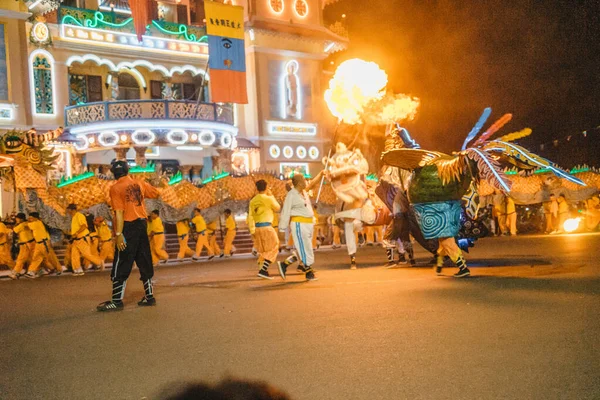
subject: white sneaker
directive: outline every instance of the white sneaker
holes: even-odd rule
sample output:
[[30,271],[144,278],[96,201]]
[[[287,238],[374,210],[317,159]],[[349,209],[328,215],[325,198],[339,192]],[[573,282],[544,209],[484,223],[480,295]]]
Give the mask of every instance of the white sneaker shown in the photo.
[[24,276],[31,279],[35,279],[38,278],[38,274],[33,272],[27,272]]
[[8,276],[9,276],[10,279],[14,280],[18,279],[19,275],[17,274],[13,271],[11,271]]
[[83,276],[85,274],[83,270],[80,268],[76,270],[74,270],[73,275],[74,276]]

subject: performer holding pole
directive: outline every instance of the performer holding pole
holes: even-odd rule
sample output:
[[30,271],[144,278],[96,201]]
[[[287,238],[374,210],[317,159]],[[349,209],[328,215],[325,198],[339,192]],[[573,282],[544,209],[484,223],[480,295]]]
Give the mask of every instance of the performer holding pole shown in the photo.
[[157,303],[153,293],[152,278],[154,274],[149,240],[147,234],[147,215],[144,203],[144,198],[158,198],[159,194],[158,190],[146,182],[132,179],[128,174],[128,165],[125,160],[114,161],[110,170],[118,181],[110,188],[110,196],[115,214],[116,249],[114,266],[111,273],[112,287],[112,299],[97,305],[97,311],[117,311],[123,309],[123,297],[128,277],[135,262],[139,270],[146,294],[138,304],[140,306],[153,306]]

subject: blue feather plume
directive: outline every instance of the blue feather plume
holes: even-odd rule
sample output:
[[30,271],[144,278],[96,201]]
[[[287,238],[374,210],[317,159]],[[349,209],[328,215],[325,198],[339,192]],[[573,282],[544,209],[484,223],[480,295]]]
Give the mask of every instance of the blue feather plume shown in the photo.
[[461,150],[465,150],[469,142],[473,140],[483,127],[483,126],[491,114],[492,110],[490,107],[486,107],[483,112],[479,119],[467,136],[462,146]]

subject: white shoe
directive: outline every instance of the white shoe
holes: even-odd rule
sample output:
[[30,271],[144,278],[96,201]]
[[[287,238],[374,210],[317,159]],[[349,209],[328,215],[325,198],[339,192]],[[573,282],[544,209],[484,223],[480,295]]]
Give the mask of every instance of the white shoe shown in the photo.
[[194,256],[192,256],[192,260],[195,261],[199,261],[200,259],[200,257]]
[[18,279],[19,275],[17,274],[13,271],[11,271],[8,276],[9,276],[10,279],[14,280]]
[[38,276],[37,273],[31,272],[27,272],[24,276],[31,279],[35,279],[39,277]]
[[74,270],[73,275],[74,276],[83,276],[85,274],[83,270],[80,268],[76,270]]

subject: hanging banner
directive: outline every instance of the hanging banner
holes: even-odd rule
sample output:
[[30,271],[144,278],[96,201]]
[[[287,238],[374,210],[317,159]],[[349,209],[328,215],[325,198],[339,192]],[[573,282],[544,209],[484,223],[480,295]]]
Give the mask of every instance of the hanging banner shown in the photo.
[[204,1],[209,51],[209,57],[211,101],[218,103],[230,103],[247,104],[246,74],[244,32],[244,14],[243,7],[228,5],[211,1]]

